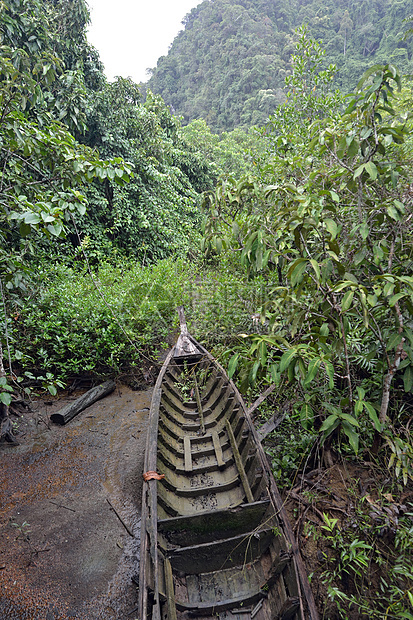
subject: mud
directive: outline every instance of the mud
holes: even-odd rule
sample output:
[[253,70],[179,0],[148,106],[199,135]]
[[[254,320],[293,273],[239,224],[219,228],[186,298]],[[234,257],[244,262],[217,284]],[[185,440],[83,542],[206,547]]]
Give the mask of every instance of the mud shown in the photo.
[[121,385],[115,392],[88,408],[64,427],[51,424],[48,416],[81,394],[47,403],[39,401],[17,421],[19,446],[0,445],[1,472],[0,481],[0,620],[65,620],[72,617],[81,620],[127,620],[137,618],[137,588],[131,578],[139,572],[139,543],[143,461],[151,391],[135,392]]

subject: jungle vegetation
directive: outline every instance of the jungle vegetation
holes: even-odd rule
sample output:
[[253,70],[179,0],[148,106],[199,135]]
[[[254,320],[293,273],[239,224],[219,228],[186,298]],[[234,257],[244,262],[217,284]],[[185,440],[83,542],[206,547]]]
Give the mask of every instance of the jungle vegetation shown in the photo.
[[403,39],[404,21],[412,13],[409,0],[281,0],[205,0],[192,10],[183,21],[183,29],[173,42],[167,55],[160,58],[154,68],[150,70],[149,88],[162,96],[165,102],[187,123],[196,118],[204,118],[214,131],[230,130],[240,126],[262,125],[284,99],[284,79],[291,71],[290,58],[297,41],[294,30],[301,25],[307,25],[310,36],[322,42],[325,49],[324,70],[332,63],[338,67],[333,84],[344,93],[351,92],[361,76],[371,65],[391,63],[403,66],[406,73],[412,72],[412,40]]
[[[177,322],[176,305],[185,305],[190,329],[226,366],[249,402],[272,385],[257,422],[283,411],[283,423],[265,445],[286,500],[299,499],[292,509],[302,547],[311,543],[318,552],[307,560],[324,618],[413,618],[413,444],[412,439],[413,393],[412,82],[409,76],[411,21],[404,22],[405,2],[336,3],[335,11],[348,10],[352,23],[375,12],[388,25],[386,46],[374,24],[371,46],[379,56],[357,47],[356,27],[342,30],[339,49],[348,58],[347,75],[327,39],[320,43],[314,3],[296,3],[294,18],[306,11],[307,23],[293,30],[292,15],[272,1],[204,2],[188,16],[186,32],[201,16],[212,39],[220,33],[214,10],[237,10],[268,18],[266,27],[290,39],[277,104],[263,111],[250,99],[251,116],[238,113],[219,127],[235,129],[216,134],[200,108],[182,122],[160,96],[122,77],[108,84],[97,52],[87,42],[85,31],[89,16],[85,0],[9,0],[0,3],[0,322],[0,418],[2,440],[18,440],[18,421],[13,419],[13,401],[46,392],[54,395],[77,376],[114,377],[135,387],[146,386],[156,375],[159,351],[167,347]],[[342,472],[368,472],[373,483],[366,492],[359,477],[347,479],[347,505],[331,509],[321,484],[308,486],[307,472],[322,476],[340,466]],[[268,62],[280,65],[278,48],[267,45]],[[324,8],[332,16],[333,6],[327,1],[318,11],[321,27]],[[353,82],[350,95],[343,92],[344,74]],[[215,65],[230,56],[216,47]],[[405,55],[400,65],[392,61],[389,50]],[[245,84],[253,84],[253,74],[244,73]],[[309,512],[315,516],[304,528],[303,519]],[[350,63],[350,49],[360,55]],[[245,15],[245,28],[254,23]]]

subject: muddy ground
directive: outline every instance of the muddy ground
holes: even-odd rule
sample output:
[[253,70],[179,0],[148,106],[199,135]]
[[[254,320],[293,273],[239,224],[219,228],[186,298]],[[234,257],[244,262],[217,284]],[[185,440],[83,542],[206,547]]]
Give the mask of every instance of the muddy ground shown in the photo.
[[1,473],[0,482],[0,620],[65,620],[72,617],[81,620],[128,620],[137,618],[137,588],[131,578],[139,571],[139,543],[143,461],[151,391],[137,392],[120,385],[113,393],[85,410],[64,427],[50,423],[49,415],[77,397],[79,393],[58,400],[33,402],[30,410],[17,420],[19,446],[0,445]]

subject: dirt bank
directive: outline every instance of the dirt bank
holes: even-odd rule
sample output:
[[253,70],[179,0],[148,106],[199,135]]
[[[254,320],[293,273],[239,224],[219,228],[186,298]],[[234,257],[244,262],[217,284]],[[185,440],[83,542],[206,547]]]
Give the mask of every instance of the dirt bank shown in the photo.
[[68,397],[47,404],[39,400],[18,420],[20,445],[15,448],[3,443],[0,447],[1,470],[0,485],[0,619],[5,620],[64,620],[71,617],[86,620],[136,619],[137,591],[131,577],[138,572],[138,561],[143,458],[151,391],[135,392],[124,386],[119,386],[113,393],[84,411],[64,428],[50,423],[49,416],[69,401]]

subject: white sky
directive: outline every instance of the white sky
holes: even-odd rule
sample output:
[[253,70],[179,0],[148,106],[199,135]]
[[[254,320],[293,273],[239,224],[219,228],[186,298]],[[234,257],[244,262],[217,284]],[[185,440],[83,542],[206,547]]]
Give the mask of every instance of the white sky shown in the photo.
[[203,0],[87,0],[91,15],[91,24],[88,31],[88,40],[99,52],[101,60],[105,67],[105,74],[109,80],[113,80],[115,76],[130,77],[137,83],[147,81],[146,69],[155,67],[159,57],[167,54],[170,45],[178,32],[184,28],[181,22],[184,17],[191,9],[199,4]]

